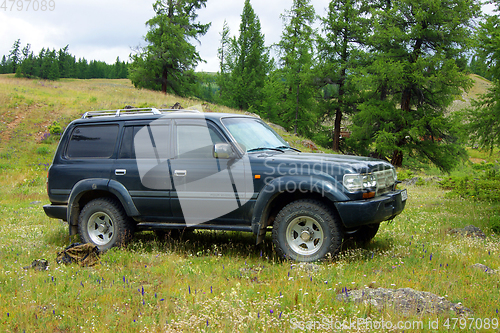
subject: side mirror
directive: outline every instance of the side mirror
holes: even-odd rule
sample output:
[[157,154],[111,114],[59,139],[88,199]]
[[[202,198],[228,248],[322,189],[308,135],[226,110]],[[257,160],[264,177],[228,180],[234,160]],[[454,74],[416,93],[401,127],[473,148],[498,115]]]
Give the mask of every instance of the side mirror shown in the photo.
[[218,143],[213,146],[213,156],[214,158],[225,159],[231,159],[236,158],[236,154],[233,150],[232,146],[230,144],[224,143]]

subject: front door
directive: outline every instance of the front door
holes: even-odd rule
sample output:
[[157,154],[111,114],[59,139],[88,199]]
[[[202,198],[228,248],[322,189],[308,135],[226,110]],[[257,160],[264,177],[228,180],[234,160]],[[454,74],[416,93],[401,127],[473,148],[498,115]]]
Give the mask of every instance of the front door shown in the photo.
[[171,166],[174,189],[171,204],[174,217],[184,218],[186,225],[190,226],[210,221],[214,223],[230,224],[243,223],[240,217],[242,205],[248,201],[248,191],[253,192],[253,188],[248,190],[245,183],[246,173],[251,173],[248,163],[243,163],[243,159],[219,159],[213,157],[213,146],[217,143],[227,143],[226,139],[216,125],[204,119],[184,119],[175,121],[174,138],[174,156],[171,160]]

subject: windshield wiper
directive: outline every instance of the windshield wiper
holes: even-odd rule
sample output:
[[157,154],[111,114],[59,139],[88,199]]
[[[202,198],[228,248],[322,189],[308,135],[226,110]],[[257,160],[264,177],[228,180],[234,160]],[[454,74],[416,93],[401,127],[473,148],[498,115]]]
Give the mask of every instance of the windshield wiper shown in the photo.
[[298,152],[302,152],[298,149],[293,147],[287,146],[280,146],[275,148],[280,149],[290,149]]
[[270,147],[257,147],[259,148],[254,148],[247,151],[247,152],[251,152],[263,150],[273,150],[278,151],[284,153],[284,151],[282,149]]

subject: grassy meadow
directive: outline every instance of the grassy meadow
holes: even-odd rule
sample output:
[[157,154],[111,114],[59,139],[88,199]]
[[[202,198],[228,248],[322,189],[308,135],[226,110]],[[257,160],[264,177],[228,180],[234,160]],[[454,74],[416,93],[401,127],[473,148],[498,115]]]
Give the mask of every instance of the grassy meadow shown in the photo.
[[[392,289],[407,288],[430,292],[471,309],[475,318],[500,320],[500,238],[491,228],[491,220],[500,216],[500,207],[497,202],[477,199],[473,196],[454,196],[438,184],[438,178],[448,177],[432,169],[416,171],[400,170],[401,175],[422,177],[415,185],[407,185],[409,196],[405,211],[389,223],[383,223],[378,234],[369,244],[362,246],[346,244],[337,258],[314,264],[298,264],[279,260],[275,255],[269,234],[263,245],[255,246],[255,238],[252,234],[229,232],[197,232],[161,242],[150,232],[140,232],[125,248],[115,248],[101,255],[100,264],[90,267],[57,265],[56,254],[78,239],[69,239],[67,223],[46,217],[41,206],[48,202],[45,190],[46,173],[57,144],[57,138],[47,136],[48,128],[55,120],[64,126],[87,110],[114,109],[130,105],[138,107],[170,107],[179,101],[184,108],[195,107],[208,111],[235,111],[222,107],[154,92],[134,89],[128,80],[70,80],[50,81],[18,79],[8,75],[0,76],[0,332],[282,332],[303,331],[298,323],[330,322],[368,318],[387,321],[423,321],[423,331],[458,331],[444,326],[445,320],[459,317],[453,312],[438,315],[422,314],[404,315],[389,307],[381,311],[369,305],[339,301],[335,297],[346,290],[383,287]],[[488,235],[486,239],[449,235],[451,228],[461,228],[471,224],[481,228]],[[475,163],[500,161],[500,151],[490,155],[478,150],[470,150],[471,158]],[[25,269],[34,259],[49,260],[48,271]],[[453,173],[457,176],[473,173],[472,163],[465,163]],[[292,145],[307,150],[300,144],[303,140],[280,131]],[[479,263],[496,270],[497,274],[488,274],[470,266]],[[323,331],[317,324],[310,329],[303,325],[305,331]],[[359,327],[355,331],[376,331]],[[440,322],[437,328],[428,323]],[[499,331],[491,328],[479,331]]]

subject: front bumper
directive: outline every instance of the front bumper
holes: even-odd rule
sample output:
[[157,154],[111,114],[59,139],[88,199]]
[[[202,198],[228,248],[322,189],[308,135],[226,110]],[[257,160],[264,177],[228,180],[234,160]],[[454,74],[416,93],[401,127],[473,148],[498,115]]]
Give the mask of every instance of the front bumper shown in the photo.
[[406,203],[406,190],[399,190],[397,191],[393,191],[372,199],[340,202],[335,202],[335,205],[342,221],[346,228],[352,228],[370,224],[378,223],[392,219],[403,211]]
[[51,218],[62,219],[63,221],[67,221],[67,209],[68,209],[67,205],[44,205],[43,208],[47,216]]

